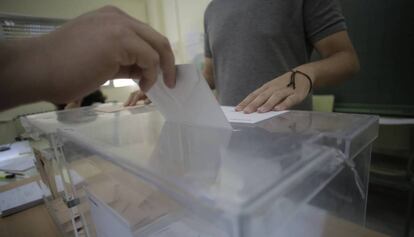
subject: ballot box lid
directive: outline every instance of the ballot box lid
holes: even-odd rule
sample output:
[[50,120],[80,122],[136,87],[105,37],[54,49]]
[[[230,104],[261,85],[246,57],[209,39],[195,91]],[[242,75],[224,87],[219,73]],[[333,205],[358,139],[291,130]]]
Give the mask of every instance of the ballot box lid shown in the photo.
[[56,134],[58,127],[59,129],[71,127],[76,128],[76,127],[80,128],[96,121],[107,120],[126,115],[145,112],[154,110],[154,106],[147,106],[143,107],[139,106],[129,107],[124,107],[122,103],[107,103],[105,104],[98,104],[91,106],[70,109],[57,111],[52,111],[27,115],[20,118],[21,123],[25,130],[25,131],[34,136]]

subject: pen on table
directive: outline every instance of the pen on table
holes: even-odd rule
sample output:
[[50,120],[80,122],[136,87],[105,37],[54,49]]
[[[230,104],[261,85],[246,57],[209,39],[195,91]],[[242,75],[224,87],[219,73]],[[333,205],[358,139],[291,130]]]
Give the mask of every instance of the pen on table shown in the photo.
[[0,172],[0,179],[12,179],[16,177],[17,175],[22,176],[24,176],[24,174],[18,173],[4,172]]
[[12,173],[7,173],[1,172],[0,175],[0,179],[12,179],[16,177],[16,174]]

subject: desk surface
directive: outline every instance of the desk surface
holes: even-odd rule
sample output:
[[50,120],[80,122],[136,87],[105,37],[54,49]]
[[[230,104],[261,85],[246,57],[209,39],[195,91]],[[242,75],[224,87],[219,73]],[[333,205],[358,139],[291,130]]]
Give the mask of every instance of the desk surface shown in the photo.
[[[27,237],[27,236],[34,237],[51,237],[60,236],[60,232],[49,215],[45,205],[42,204],[37,206],[16,214],[4,218],[0,218],[0,236]],[[333,236],[340,237],[358,236],[361,237],[387,237],[386,235],[378,233],[374,231],[366,229],[346,221],[334,218],[330,218],[330,223],[327,224],[328,228],[324,231],[324,236],[329,237]],[[38,179],[38,177],[34,177],[23,180],[17,181],[14,183],[0,187],[0,192],[5,191],[24,184],[29,183]]]
[[[51,237],[60,236],[60,233],[49,214],[45,205],[42,204],[37,206],[15,214],[4,218],[0,218],[0,236],[27,237],[29,236],[34,237]],[[0,192],[2,192],[24,184],[32,182],[40,178],[37,176],[35,177],[17,181],[8,185],[0,186]]]

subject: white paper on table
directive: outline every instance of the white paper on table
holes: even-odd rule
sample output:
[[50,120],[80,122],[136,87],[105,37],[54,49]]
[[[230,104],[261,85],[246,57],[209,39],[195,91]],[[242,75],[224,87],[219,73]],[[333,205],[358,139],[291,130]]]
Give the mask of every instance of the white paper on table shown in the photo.
[[167,121],[192,125],[231,129],[231,126],[227,120],[217,101],[212,93],[205,80],[203,79],[194,65],[186,64],[184,65],[178,65],[177,68],[176,87],[171,89],[166,86],[164,82],[161,74],[158,76],[157,81],[147,94],[148,97],[163,115]]
[[37,203],[42,202],[43,198],[43,193],[39,185],[35,182],[31,182],[33,183],[26,184],[10,190],[0,193],[0,211],[2,215],[6,215],[14,213],[29,207]]
[[227,106],[223,106],[221,107],[228,121],[234,123],[243,123],[254,124],[283,114],[289,111],[273,111],[265,113],[257,113],[257,112],[249,114],[246,114],[242,112],[237,112],[235,111],[235,107]]
[[15,142],[10,145],[10,149],[6,151],[0,152],[0,162],[5,161],[16,158],[26,157],[30,157],[34,158],[34,155],[31,147],[28,141],[23,141],[21,142]]
[[8,160],[1,162],[0,163],[0,170],[2,171],[9,172],[13,173],[13,172],[17,173],[24,172],[34,167],[34,163],[33,158],[29,158],[17,158]]

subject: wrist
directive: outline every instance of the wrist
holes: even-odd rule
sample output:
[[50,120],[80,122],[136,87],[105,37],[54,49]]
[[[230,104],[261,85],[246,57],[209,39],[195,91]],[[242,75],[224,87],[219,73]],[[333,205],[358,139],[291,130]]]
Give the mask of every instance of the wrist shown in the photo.
[[291,71],[290,80],[289,84],[287,84],[287,87],[292,87],[295,91],[296,89],[296,82],[298,78],[302,79],[306,79],[308,81],[309,85],[308,92],[307,90],[307,95],[311,94],[311,93],[313,89],[313,82],[309,75],[299,70],[295,69]]
[[317,80],[317,76],[316,72],[312,66],[308,65],[305,64],[297,67],[292,70],[295,71],[299,71],[309,76],[309,77],[313,84],[315,84]]

